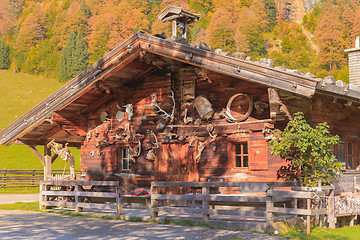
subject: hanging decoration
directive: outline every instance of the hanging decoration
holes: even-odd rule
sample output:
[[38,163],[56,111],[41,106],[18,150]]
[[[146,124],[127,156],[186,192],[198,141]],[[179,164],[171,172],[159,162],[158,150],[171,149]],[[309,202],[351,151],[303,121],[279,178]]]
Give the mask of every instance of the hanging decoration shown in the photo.
[[[253,101],[252,97],[246,94],[240,93],[232,96],[229,100],[227,104],[226,111],[224,112],[224,116],[231,121],[235,122],[239,122],[244,121],[249,117],[252,112],[253,108]],[[248,104],[248,109],[246,113],[246,114],[239,118],[236,118],[232,116],[231,112],[230,108],[231,109],[232,102],[233,102],[235,98],[239,97],[240,96],[245,96],[248,100],[249,106]]]

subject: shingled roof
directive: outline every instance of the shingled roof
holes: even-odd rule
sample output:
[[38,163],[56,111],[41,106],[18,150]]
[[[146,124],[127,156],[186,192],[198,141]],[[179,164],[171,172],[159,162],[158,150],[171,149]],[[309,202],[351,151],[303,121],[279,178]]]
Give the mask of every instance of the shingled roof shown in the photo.
[[[305,75],[295,71],[276,67],[259,62],[248,61],[218,53],[144,34],[140,32],[135,34],[93,65],[51,95],[17,120],[0,132],[0,144],[9,145],[17,140],[26,144],[28,140],[33,144],[45,144],[47,140],[55,138],[59,142],[67,142],[71,146],[80,146],[86,135],[86,114],[108,101],[122,95],[131,94],[131,88],[135,86],[137,82],[161,67],[157,64],[157,60],[177,61],[236,78],[269,87],[290,92],[294,94],[310,98],[318,91],[356,102],[360,102],[360,91],[357,91],[357,86],[351,86],[336,81],[332,78],[320,79]],[[156,57],[152,59],[144,59],[144,55],[149,53]],[[66,130],[61,125],[67,125]]]

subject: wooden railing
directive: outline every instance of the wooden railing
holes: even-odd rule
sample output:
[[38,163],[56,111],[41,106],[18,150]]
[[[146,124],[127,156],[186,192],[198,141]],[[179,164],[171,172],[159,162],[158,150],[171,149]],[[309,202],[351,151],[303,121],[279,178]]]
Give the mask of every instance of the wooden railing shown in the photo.
[[[293,183],[283,182],[152,182],[151,197],[151,218],[156,218],[161,211],[174,213],[201,214],[204,220],[219,218],[223,218],[224,215],[232,215],[233,219],[241,217],[243,221],[251,220],[264,221],[268,230],[273,229],[276,216],[280,219],[292,217],[293,218],[301,215],[306,217],[306,223],[308,232],[310,231],[311,217],[315,217],[318,222],[325,224],[325,213],[328,217],[329,227],[335,228],[334,201],[334,190],[332,186],[311,188],[304,188],[294,187]],[[224,194],[224,192],[231,192],[231,194]]]
[[122,214],[121,187],[118,181],[42,181],[40,184],[40,201],[39,203],[41,211],[47,207],[74,207],[76,212],[80,212],[84,208],[109,209],[115,210],[117,214]]
[[[10,188],[21,187],[35,187],[39,186],[39,182],[44,179],[44,171],[41,169],[1,169],[0,172],[0,187]],[[61,175],[63,174],[63,170],[61,169],[56,169],[52,170],[52,175]],[[65,175],[69,175],[69,170],[65,170]],[[78,175],[81,171],[75,171]]]
[[[212,218],[231,216],[231,218],[240,218],[245,221],[250,218],[259,220],[266,221],[267,215],[266,203],[270,198],[266,196],[265,192],[271,188],[278,187],[289,187],[292,183],[278,182],[152,182],[151,189],[151,218],[156,218],[161,211],[176,213],[201,214],[204,220],[208,220]],[[180,190],[190,192],[187,194],[172,194],[164,193],[164,191],[171,192],[178,192]],[[271,200],[280,202],[287,201],[290,199],[278,197]],[[224,192],[234,192],[230,194],[226,194],[219,192],[219,188]]]
[[[311,217],[316,217],[316,221],[321,225],[325,224],[325,215],[328,214],[328,220],[330,228],[335,228],[334,201],[334,190],[333,186],[326,186],[326,187],[319,185],[319,187],[292,187],[292,191],[275,190],[271,189],[265,194],[271,199],[268,200],[267,207],[268,217],[267,219],[269,227],[274,225],[274,214],[278,214],[293,215],[297,216],[299,215],[306,216],[306,220],[307,234],[310,234]],[[280,206],[276,206],[273,198],[284,197],[291,199],[292,206],[288,207]],[[322,219],[319,218],[322,216]]]

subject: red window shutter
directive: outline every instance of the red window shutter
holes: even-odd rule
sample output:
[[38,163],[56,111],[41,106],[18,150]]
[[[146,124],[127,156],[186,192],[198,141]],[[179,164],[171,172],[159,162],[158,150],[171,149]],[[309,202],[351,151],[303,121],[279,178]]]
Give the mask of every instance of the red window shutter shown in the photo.
[[255,141],[250,141],[248,142],[249,156],[249,166],[250,170],[268,170],[268,159],[267,144],[266,140],[259,140]]

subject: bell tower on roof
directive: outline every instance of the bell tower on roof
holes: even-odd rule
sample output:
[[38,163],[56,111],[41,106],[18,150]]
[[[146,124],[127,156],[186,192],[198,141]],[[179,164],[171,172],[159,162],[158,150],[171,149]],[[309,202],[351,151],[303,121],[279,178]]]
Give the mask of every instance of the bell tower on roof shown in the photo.
[[180,7],[171,6],[169,5],[156,16],[164,22],[168,22],[171,21],[172,23],[172,35],[169,40],[176,40],[178,37],[178,29],[180,29],[181,33],[180,37],[187,39],[187,31],[188,29],[187,25],[197,21],[198,21],[202,15],[189,12]]

